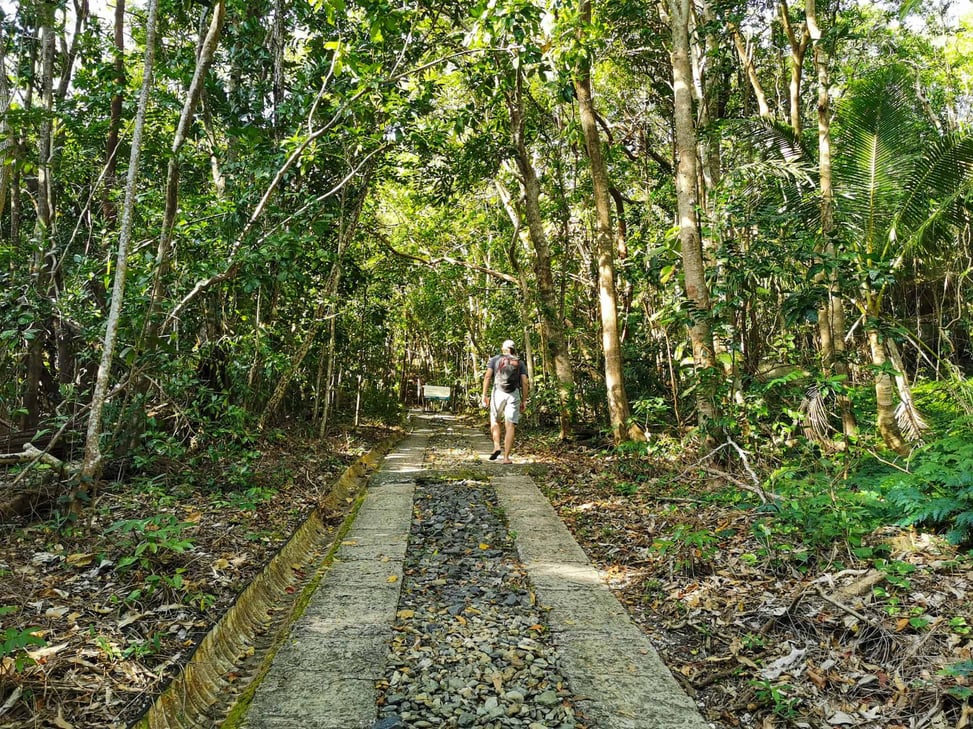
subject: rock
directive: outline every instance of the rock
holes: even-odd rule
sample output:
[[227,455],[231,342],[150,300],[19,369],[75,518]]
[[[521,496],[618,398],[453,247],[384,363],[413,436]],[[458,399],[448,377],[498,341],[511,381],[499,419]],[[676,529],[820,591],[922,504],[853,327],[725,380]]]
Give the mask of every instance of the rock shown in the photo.
[[400,717],[396,715],[391,715],[377,721],[373,724],[371,729],[405,729],[405,725]]
[[540,706],[553,706],[559,703],[559,697],[555,691],[549,689],[537,696],[536,701]]

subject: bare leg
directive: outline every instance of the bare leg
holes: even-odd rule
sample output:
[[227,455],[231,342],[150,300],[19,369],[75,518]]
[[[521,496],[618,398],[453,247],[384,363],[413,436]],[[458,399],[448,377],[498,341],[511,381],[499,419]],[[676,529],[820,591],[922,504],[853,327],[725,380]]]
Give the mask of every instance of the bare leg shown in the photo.
[[491,433],[494,447],[494,451],[501,451],[501,427],[499,422],[491,422]]
[[504,458],[503,463],[511,463],[510,455],[514,442],[515,424],[509,422],[505,423],[504,446]]

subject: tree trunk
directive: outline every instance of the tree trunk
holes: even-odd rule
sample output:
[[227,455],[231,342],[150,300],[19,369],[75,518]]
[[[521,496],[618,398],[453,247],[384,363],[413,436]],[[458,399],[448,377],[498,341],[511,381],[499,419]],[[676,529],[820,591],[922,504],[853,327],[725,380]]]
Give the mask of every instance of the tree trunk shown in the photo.
[[40,418],[40,389],[45,367],[44,360],[46,346],[52,325],[51,312],[40,303],[49,297],[54,257],[51,249],[53,217],[53,208],[50,164],[52,155],[53,127],[53,85],[55,50],[54,19],[55,7],[53,3],[43,2],[38,5],[38,19],[40,34],[40,60],[41,76],[39,84],[41,96],[42,117],[38,131],[38,154],[36,207],[37,217],[35,222],[33,246],[34,254],[32,277],[37,313],[32,327],[34,335],[28,346],[23,405],[24,413],[22,427],[34,426]]
[[[818,100],[817,104],[818,126],[821,247],[822,254],[831,271],[818,274],[816,280],[827,287],[827,296],[823,305],[818,312],[818,325],[823,367],[826,373],[833,372],[844,377],[847,383],[850,375],[845,355],[845,324],[843,308],[836,271],[832,266],[835,260],[835,251],[833,238],[834,224],[834,197],[832,181],[830,85],[828,65],[829,60],[816,17],[814,0],[806,0],[807,33],[813,44],[813,57],[818,83]],[[837,399],[841,413],[843,434],[848,438],[857,435],[857,425],[849,398],[843,394],[838,394]]]
[[789,104],[790,123],[796,135],[800,135],[802,129],[801,106],[801,88],[803,76],[803,67],[807,48],[811,38],[806,24],[802,29],[799,37],[791,22],[789,8],[786,0],[780,0],[780,16],[791,50],[790,59]]
[[[225,15],[225,0],[219,0],[215,5],[207,32],[200,42],[194,74],[188,90],[170,149],[165,190],[165,205],[155,260],[151,292],[137,349],[140,354],[156,347],[161,323],[158,319],[158,309],[165,296],[165,281],[172,257],[173,231],[178,211],[179,188],[180,153],[186,141],[218,43]],[[143,374],[135,373],[130,389],[129,400],[131,404],[121,419],[119,451],[126,453],[136,445],[141,433],[144,415],[143,400],[149,382]],[[207,337],[214,342],[218,337]]]
[[876,422],[878,430],[887,446],[901,455],[906,455],[910,452],[908,445],[903,438],[897,422],[895,413],[894,384],[891,375],[886,371],[887,359],[885,347],[881,339],[879,331],[873,327],[868,327],[867,332],[871,354],[872,364],[875,369],[874,383],[876,395]]
[[195,111],[200,99],[205,81],[217,49],[226,11],[225,0],[219,0],[215,5],[208,30],[200,46],[193,78],[187,93],[171,147],[168,165],[165,196],[165,208],[156,255],[152,292],[146,317],[146,331],[144,340],[151,344],[158,332],[159,323],[155,321],[155,311],[163,297],[165,280],[171,258],[173,231],[178,211],[179,189],[179,158],[195,115]]
[[[610,422],[615,444],[631,440],[644,440],[645,436],[637,425],[631,421],[629,404],[624,384],[623,365],[618,322],[614,259],[614,245],[611,218],[610,185],[602,150],[592,96],[590,64],[585,58],[581,63],[574,81],[575,92],[578,100],[579,117],[584,134],[592,180],[596,217],[594,235],[594,248],[597,259],[599,296],[606,391]],[[581,0],[579,39],[583,40],[585,26],[591,23],[591,0]]]
[[515,87],[507,99],[510,118],[511,134],[515,149],[515,159],[524,193],[524,214],[531,243],[534,250],[533,266],[537,282],[537,296],[542,334],[542,342],[546,345],[545,358],[553,362],[558,384],[560,437],[563,441],[570,435],[575,410],[574,373],[567,349],[562,320],[559,316],[558,301],[553,279],[549,244],[540,207],[540,185],[526,144],[522,100],[522,74],[519,66],[516,72]]
[[699,426],[709,444],[714,439],[709,426],[718,416],[715,394],[717,370],[714,354],[713,336],[710,325],[710,298],[705,276],[705,268],[697,215],[698,197],[697,190],[696,133],[692,104],[692,75],[688,28],[690,12],[690,0],[669,0],[672,43],[671,61],[673,72],[675,140],[677,162],[676,185],[678,220],[686,294],[693,308],[693,322],[689,328],[698,382],[697,389],[697,413]]
[[322,356],[325,361],[324,384],[324,390],[321,399],[321,414],[318,435],[321,440],[326,436],[330,418],[331,406],[335,384],[335,374],[334,369],[335,361],[336,327],[337,316],[331,315],[329,322],[329,333],[327,345]]
[[113,228],[117,217],[117,212],[112,195],[117,186],[117,159],[123,103],[123,91],[125,87],[126,75],[124,61],[124,38],[125,0],[116,0],[114,23],[114,80],[117,86],[116,92],[112,98],[110,109],[109,131],[106,151],[107,155],[102,207],[103,216],[108,224]]
[[100,444],[104,406],[107,398],[115,345],[124,295],[128,261],[128,253],[132,231],[139,160],[146,115],[152,84],[159,0],[149,0],[146,33],[146,45],[142,83],[134,126],[116,259],[111,303],[108,315],[102,353],[91,401],[91,405],[80,477],[79,492],[86,493],[90,484],[100,479],[103,463],[103,457]]
[[763,119],[772,119],[773,117],[765,92],[756,72],[751,54],[739,29],[736,25],[731,23],[729,27],[732,33],[735,47],[742,66],[743,66],[757,102],[759,116]]
[[9,82],[5,71],[6,67],[5,44],[0,38],[0,220],[5,210],[12,174],[14,143],[12,131],[7,117],[7,113],[10,103],[10,95]]
[[[316,337],[326,321],[331,322],[331,350],[329,358],[333,356],[334,319],[337,315],[336,299],[341,276],[341,262],[348,245],[356,232],[361,211],[367,196],[369,180],[366,174],[366,179],[362,181],[362,188],[353,204],[348,221],[341,221],[337,239],[337,249],[334,263],[310,328],[302,345],[295,355],[287,372],[279,381],[271,398],[259,419],[258,428],[263,429],[269,418],[274,415],[282,400],[286,390],[310,349]],[[331,374],[329,365],[327,377]]]

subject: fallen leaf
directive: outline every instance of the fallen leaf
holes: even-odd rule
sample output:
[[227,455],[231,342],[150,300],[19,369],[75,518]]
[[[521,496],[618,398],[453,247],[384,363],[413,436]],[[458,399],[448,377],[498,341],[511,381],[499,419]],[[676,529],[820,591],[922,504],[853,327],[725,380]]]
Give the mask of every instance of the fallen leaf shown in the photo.
[[117,627],[121,628],[125,627],[135,622],[144,617],[144,614],[133,611],[125,614],[119,622]]
[[60,708],[59,706],[57,716],[53,720],[53,722],[58,729],[74,729],[74,725],[64,719],[61,706]]
[[827,719],[828,723],[832,725],[856,725],[856,718],[842,711],[837,711],[832,716]]
[[398,577],[396,575],[392,575],[387,578],[387,583],[394,583],[398,581]]
[[[22,689],[20,686],[16,686],[11,694],[0,708],[0,717],[4,714],[18,702],[22,694]],[[0,675],[2,675],[3,671],[0,671]],[[8,660],[5,656],[4,661]],[[13,663],[12,659],[8,659],[12,662]]]
[[212,566],[214,570],[223,570],[230,566],[229,560],[223,558],[219,558],[213,562]]
[[791,646],[789,654],[774,661],[759,672],[761,677],[767,680],[775,680],[785,673],[789,673],[794,676],[794,670],[805,657],[807,650],[798,648]]
[[36,650],[27,650],[25,651],[30,658],[36,662],[41,663],[45,662],[48,657],[55,655],[68,646],[68,643],[64,643],[54,646],[48,646],[40,648]]
[[415,615],[415,611],[408,609],[404,609],[396,612],[396,617],[402,619],[412,619]]
[[84,567],[92,564],[95,558],[95,555],[91,553],[75,553],[67,556],[66,561],[67,564],[73,567]]

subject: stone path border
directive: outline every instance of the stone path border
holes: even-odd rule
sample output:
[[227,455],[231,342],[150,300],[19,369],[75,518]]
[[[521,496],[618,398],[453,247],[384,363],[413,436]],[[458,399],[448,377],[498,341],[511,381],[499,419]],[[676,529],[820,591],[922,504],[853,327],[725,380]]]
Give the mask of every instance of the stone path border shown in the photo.
[[[559,664],[575,695],[585,699],[584,713],[601,729],[704,729],[710,726],[670,673],[651,644],[612,593],[532,479],[518,469],[500,465],[492,480],[511,532],[515,534],[515,544],[541,605],[550,607],[548,619],[558,653]],[[493,443],[488,437],[476,434],[472,439],[478,452],[489,453]]]
[[351,528],[337,551],[334,562],[284,644],[279,648],[272,665],[254,695],[242,726],[246,729],[354,729],[371,727],[376,718],[376,680],[382,677],[398,600],[404,558],[411,525],[413,493],[432,429],[429,423],[419,420],[419,427],[386,457],[382,465],[369,481],[367,494]]
[[[375,681],[381,677],[396,610],[411,519],[416,478],[423,471],[423,455],[436,428],[428,418],[419,418],[416,431],[389,454],[369,483],[367,496],[331,567],[256,691],[242,726],[246,729],[368,729],[376,720]],[[485,462],[493,446],[486,436],[452,422],[453,431],[469,439],[478,455],[471,465],[488,466],[511,531],[540,603],[550,607],[549,622],[558,650],[560,665],[575,695],[583,698],[585,713],[599,729],[707,729],[708,725],[671,675],[643,633],[616,600],[530,477],[516,467]]]

